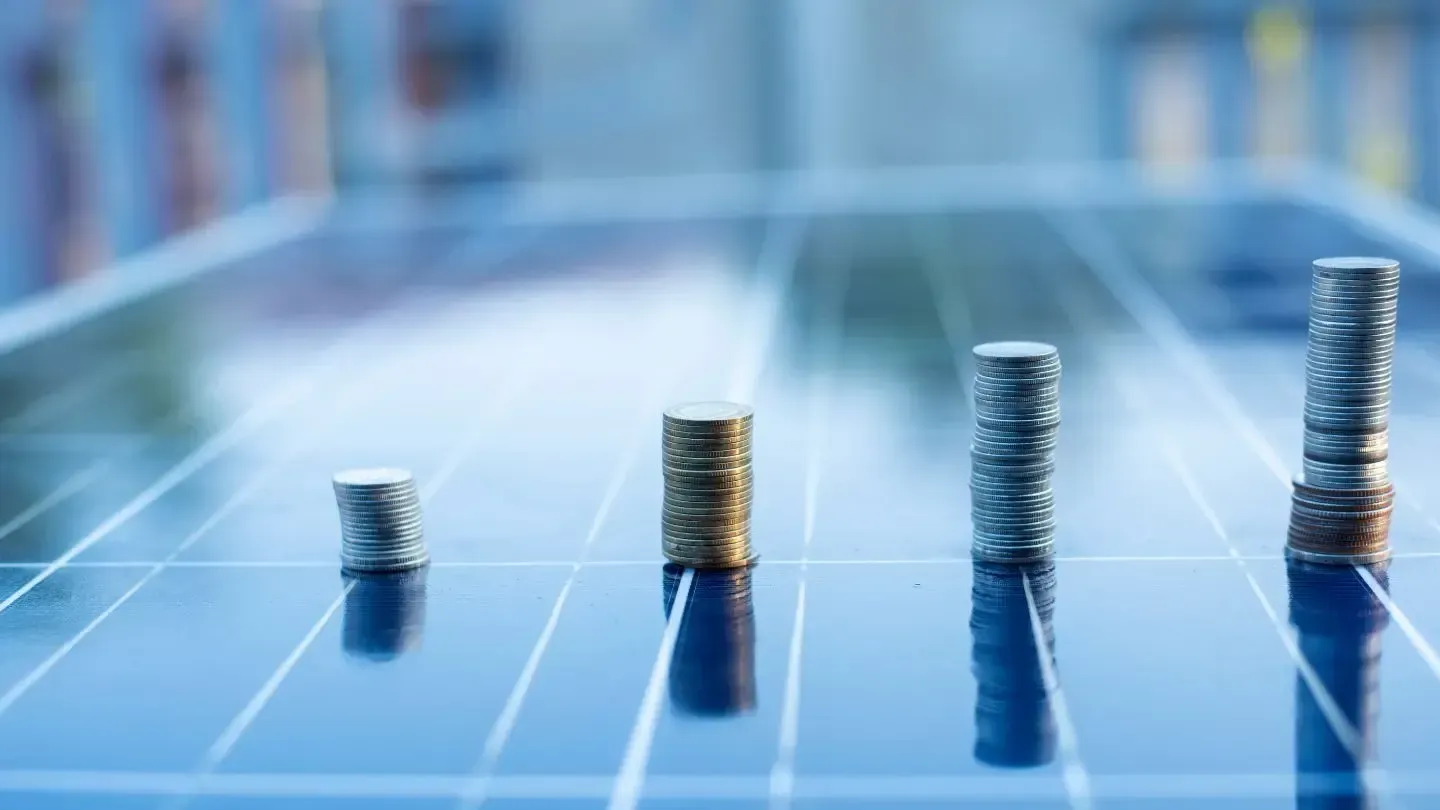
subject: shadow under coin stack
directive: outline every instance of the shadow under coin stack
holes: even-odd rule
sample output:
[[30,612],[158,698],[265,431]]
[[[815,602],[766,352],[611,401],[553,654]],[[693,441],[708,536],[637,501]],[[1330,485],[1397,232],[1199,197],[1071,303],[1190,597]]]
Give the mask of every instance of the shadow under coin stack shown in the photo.
[[[1329,706],[1322,706],[1302,672],[1295,678],[1295,737],[1297,808],[1372,807],[1365,771],[1375,753],[1378,734],[1381,637],[1390,617],[1383,604],[1354,568],[1311,564],[1293,559],[1287,562],[1290,620],[1297,631],[1300,652],[1318,680]],[[1366,567],[1370,577],[1388,594],[1387,562]],[[1338,709],[1348,729],[1343,738],[1328,713]]]
[[[996,767],[1018,768],[1043,766],[1054,759],[1055,731],[1049,698],[1045,685],[1045,668],[1054,664],[1055,562],[1051,560],[1020,566],[973,561],[972,614],[972,670],[977,684],[975,757],[978,761]],[[1025,585],[1028,579],[1043,638],[1036,642]]]
[[663,413],[663,468],[665,485],[662,518],[662,550],[667,559],[679,565],[699,569],[737,568],[754,562],[750,539],[750,520],[753,495],[753,475],[751,459],[753,412],[748,406],[723,402],[703,402],[678,405]]
[[1307,347],[1303,474],[1295,480],[1287,550],[1295,558],[1317,563],[1363,564],[1381,561],[1389,557],[1388,534],[1395,493],[1387,473],[1389,404],[1399,282],[1399,264],[1389,259],[1334,258],[1314,261]]
[[[669,670],[668,692],[673,708],[680,714],[696,717],[722,718],[748,713],[756,706],[755,651],[755,625],[751,589],[752,569],[695,572],[688,605],[685,609]],[[668,563],[662,570],[662,589],[665,617],[670,617],[684,568]]]
[[428,570],[423,568],[384,576],[357,577],[345,600],[342,624],[342,645],[346,654],[355,659],[373,662],[391,661],[420,646],[425,618]]
[[428,553],[424,544],[420,497],[413,477],[408,471],[382,468],[344,471],[333,478],[342,531],[342,566],[345,571],[358,574],[390,573],[418,568],[428,563]]
[[976,422],[971,447],[971,484],[974,558],[994,562],[1020,563],[1041,559],[1052,553],[1055,522],[1051,482],[1060,421],[1059,384],[1062,365],[1055,346],[1031,342],[1002,342],[978,345],[973,351],[976,364],[974,395]]

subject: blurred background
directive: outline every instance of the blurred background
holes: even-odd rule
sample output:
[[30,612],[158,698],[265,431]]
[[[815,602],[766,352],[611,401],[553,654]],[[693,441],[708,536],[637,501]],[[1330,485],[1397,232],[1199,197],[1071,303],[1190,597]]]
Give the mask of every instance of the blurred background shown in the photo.
[[79,277],[192,228],[282,194],[409,194],[519,182],[774,171],[827,172],[892,167],[1135,161],[1178,178],[1201,177],[1213,161],[1254,160],[1259,167],[1309,160],[1345,167],[1368,181],[1432,205],[1440,200],[1440,7],[1424,0],[453,0],[13,0],[0,5],[0,251],[0,304]]

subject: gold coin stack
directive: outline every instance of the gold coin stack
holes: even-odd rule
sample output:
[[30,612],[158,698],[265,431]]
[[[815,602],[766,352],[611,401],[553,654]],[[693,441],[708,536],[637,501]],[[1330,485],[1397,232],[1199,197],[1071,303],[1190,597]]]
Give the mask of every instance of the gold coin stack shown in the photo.
[[750,522],[753,487],[751,452],[753,410],[747,406],[725,402],[699,402],[677,405],[664,412],[662,441],[665,488],[662,515],[662,550],[667,559],[679,565],[700,569],[734,568],[749,565],[753,559],[750,541]]

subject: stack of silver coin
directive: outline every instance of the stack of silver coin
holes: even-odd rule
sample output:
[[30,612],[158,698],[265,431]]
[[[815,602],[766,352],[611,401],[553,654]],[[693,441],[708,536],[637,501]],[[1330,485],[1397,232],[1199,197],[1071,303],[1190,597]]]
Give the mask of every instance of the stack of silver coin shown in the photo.
[[751,455],[753,412],[748,406],[724,402],[699,402],[678,405],[664,412],[662,444],[665,489],[662,514],[662,552],[672,563],[693,568],[734,568],[750,564],[753,560],[750,537],[750,520],[754,486]]
[[1348,564],[1376,562],[1388,558],[1388,531],[1395,493],[1387,472],[1388,422],[1399,283],[1399,264],[1393,260],[1369,258],[1333,258],[1314,261],[1307,349],[1303,473],[1295,482],[1288,547],[1292,556],[1313,562]]
[[413,476],[406,470],[380,468],[343,471],[334,477],[333,484],[338,506],[342,533],[342,568],[349,573],[388,573],[409,570],[425,565],[429,558],[424,541],[420,497]]
[[976,559],[1013,563],[1039,560],[1052,552],[1055,524],[1053,493],[1051,483],[1060,422],[1059,384],[1061,372],[1060,358],[1054,345],[1030,342],[1003,342],[978,345],[973,351],[977,369],[974,386],[976,424],[971,446],[971,481],[973,536],[972,554]]

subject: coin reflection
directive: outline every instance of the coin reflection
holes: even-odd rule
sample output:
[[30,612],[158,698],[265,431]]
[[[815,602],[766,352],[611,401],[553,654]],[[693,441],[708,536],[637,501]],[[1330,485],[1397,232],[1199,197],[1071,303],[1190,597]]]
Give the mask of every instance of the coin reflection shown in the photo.
[[[1040,649],[1053,664],[1054,639],[1052,625],[1054,609],[1056,574],[1053,560],[1023,565],[996,564],[976,560],[973,564],[971,631],[973,640],[972,670],[977,682],[975,759],[990,766],[1009,768],[1035,767],[1049,763],[1054,757],[1055,732],[1044,682]],[[1043,634],[1042,644],[1035,642],[1025,587],[1028,578]]]
[[[750,568],[729,570],[695,571],[688,605],[684,611],[669,672],[669,693],[672,706],[677,713],[698,717],[726,717],[753,711],[756,701],[755,668],[755,636]],[[670,617],[679,583],[685,568],[668,563],[663,569],[663,593],[665,616]]]
[[343,618],[342,644],[346,654],[355,659],[376,662],[390,661],[419,646],[422,638],[427,595],[426,582],[428,568],[387,575],[347,577],[355,585],[346,597]]
[[[1378,707],[1378,678],[1382,632],[1389,620],[1385,609],[1352,568],[1290,560],[1287,564],[1290,620],[1298,632],[1301,654],[1314,670],[1322,687],[1343,717],[1344,726],[1338,734],[1303,677],[1296,673],[1296,732],[1297,808],[1367,808],[1373,805],[1360,772],[1373,753]],[[1388,591],[1388,579],[1385,563],[1367,567],[1376,580]]]

